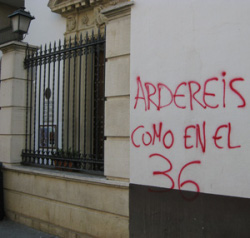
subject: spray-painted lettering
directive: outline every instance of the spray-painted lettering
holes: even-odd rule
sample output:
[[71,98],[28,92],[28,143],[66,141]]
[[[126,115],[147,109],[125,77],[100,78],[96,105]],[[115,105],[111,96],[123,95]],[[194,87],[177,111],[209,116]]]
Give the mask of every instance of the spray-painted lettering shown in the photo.
[[[173,104],[176,108],[183,109],[189,109],[192,111],[198,108],[206,109],[207,108],[215,109],[220,108],[227,108],[226,97],[232,96],[236,96],[238,103],[237,107],[242,108],[246,107],[246,101],[244,95],[236,88],[245,81],[242,77],[232,79],[227,81],[223,78],[222,80],[217,77],[213,77],[206,80],[203,83],[193,80],[179,83],[174,89],[172,89],[164,83],[160,83],[154,84],[150,82],[145,82],[143,83],[139,75],[136,80],[137,82],[137,92],[135,98],[134,110],[139,104],[144,106],[145,111],[151,110],[153,107],[159,111]],[[213,88],[221,88],[220,93],[215,93],[212,89],[208,89],[209,86]],[[222,72],[222,76],[225,77],[227,72]],[[187,99],[180,101],[181,97],[182,98]],[[186,87],[189,90],[185,90]]]

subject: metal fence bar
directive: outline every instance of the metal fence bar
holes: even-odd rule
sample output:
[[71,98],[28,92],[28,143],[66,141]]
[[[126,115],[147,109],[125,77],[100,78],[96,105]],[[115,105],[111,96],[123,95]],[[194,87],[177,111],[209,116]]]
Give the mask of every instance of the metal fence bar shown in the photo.
[[[33,148],[37,147],[36,146],[36,132],[37,134],[36,127],[36,123],[37,111],[36,113],[37,109],[37,80],[38,82],[37,75],[38,77],[37,73],[38,75],[37,69],[38,67],[36,63],[35,68],[35,85],[34,100],[34,112],[33,119],[34,117],[33,130],[34,134],[33,139]],[[38,54],[38,50],[36,53],[36,58]]]
[[[89,50],[89,46],[85,45],[84,49],[85,57],[85,79],[84,77],[85,85],[85,90],[84,107],[84,157],[86,158],[87,151],[86,150],[86,140],[87,128],[86,130],[87,122],[86,118],[87,110],[87,81],[88,67],[87,62]],[[89,39],[88,37],[88,33],[87,31],[86,38],[86,44],[88,44]]]
[[103,154],[104,142],[103,130],[104,120],[104,79],[105,71],[104,66],[105,58],[105,36],[101,35],[99,31],[96,36],[93,31],[90,37],[86,34],[84,40],[81,34],[78,41],[76,36],[71,43],[71,38],[62,45],[60,40],[57,47],[57,44],[41,47],[36,53],[27,51],[25,65],[27,69],[26,128],[25,148],[22,153],[22,164],[50,168],[85,172],[99,174],[103,174],[104,162]]
[[[39,61],[39,87],[40,91],[39,89],[38,102],[38,136],[39,134],[38,139],[38,146],[39,146],[41,142],[40,139],[40,127],[41,121],[40,123],[41,119],[41,109],[40,111],[41,107],[41,93],[42,77],[42,63],[43,62]],[[40,50],[40,54],[41,54],[42,48],[41,46]],[[37,52],[37,57],[38,55],[38,50]]]
[[[65,108],[64,104],[65,100],[65,80],[66,74],[65,70],[66,58],[66,51],[65,51],[63,53],[63,84],[62,95],[63,93],[62,98],[62,150],[64,150],[64,130],[65,132],[64,127],[64,116]],[[64,51],[66,48],[66,39],[64,39],[64,45],[63,47]]]
[[[91,78],[90,82],[91,86],[90,95],[91,93],[90,102],[90,108],[93,108],[93,93],[94,87],[93,89],[94,79],[94,65],[93,63],[95,50],[95,46],[91,46]],[[90,119],[90,157],[93,158],[93,114],[92,110],[89,114],[90,118],[89,121]],[[94,39],[94,31],[92,31],[91,41],[95,40]]]
[[[41,145],[42,150],[42,154],[46,153],[45,152],[45,150],[44,150],[46,145],[45,134],[45,96],[46,80],[46,58],[43,59],[44,67],[43,65],[44,69],[43,86],[43,97],[42,95],[43,103],[43,109],[42,107],[43,113],[43,125],[41,129],[41,131],[42,137],[41,135],[42,141],[42,147]],[[45,45],[44,52],[45,55],[47,51],[47,45]],[[42,158],[42,162],[44,161]],[[42,55],[42,52],[41,53]]]
[[[74,67],[73,72],[73,107],[72,111],[73,110],[72,127],[72,152],[76,151],[75,150],[75,115],[76,99],[76,61],[77,53],[77,49],[74,50],[73,55],[73,69]],[[74,44],[74,45],[76,49],[77,44],[77,40],[75,35]]]
[[[95,111],[94,109],[95,115],[95,122],[94,120],[95,126],[95,153],[97,160],[99,157],[99,143],[98,134],[100,127],[99,129],[99,124],[100,120],[98,111],[99,107],[99,102],[100,98],[99,91],[100,77],[99,73],[100,61],[99,62],[100,54],[100,49],[98,44],[96,47],[96,62],[95,66],[96,68],[95,73],[96,71],[95,79],[96,77],[95,84],[95,90],[96,94],[95,101]],[[100,31],[98,31],[98,40],[100,37]]]
[[[71,64],[70,66],[71,59],[70,61],[71,57],[71,51],[67,52],[69,53],[68,60],[68,88],[67,95],[68,99],[67,106],[67,152],[69,152],[69,132],[70,120],[69,115],[70,117],[69,113],[70,114],[69,112],[70,108],[70,101],[69,103],[70,97],[70,80]],[[71,38],[70,36],[69,43],[69,48],[71,48]]]
[[[81,122],[80,124],[81,120],[81,100],[80,101],[79,99],[78,106],[78,150],[79,154],[81,151],[80,147],[81,139]],[[79,54],[79,75],[78,94],[80,99],[81,99],[81,91],[82,91],[81,88],[82,84],[81,83],[82,79],[81,74],[82,70],[81,72],[82,60],[82,49],[81,47]],[[81,45],[82,43],[82,35],[81,33],[80,38],[79,44]]]
[[[54,109],[55,105],[54,103],[55,101],[55,72],[56,68],[55,70],[56,64],[55,66],[56,62],[56,55],[54,55],[53,58],[53,76],[52,93],[52,120],[51,127],[52,125],[52,130],[54,130],[54,117],[55,115],[54,116],[55,107]],[[52,139],[52,152],[55,146],[54,141],[55,143],[55,134],[54,135],[51,139]],[[56,49],[56,42],[54,42],[54,48],[53,50],[55,53]],[[59,64],[59,61],[58,62]]]
[[[47,136],[46,146],[47,154],[48,156],[50,152],[49,149],[49,132],[50,126],[49,128],[50,122],[49,124],[50,108],[50,98],[51,94],[50,85],[50,78],[51,62],[51,51],[52,53],[51,46],[51,42],[49,45],[49,50],[48,65],[47,86],[47,88],[45,90],[45,102],[47,102],[47,115],[44,116],[47,116],[47,121],[46,125],[47,129],[46,138]],[[46,161],[47,164],[48,162],[48,160],[44,160]]]
[[[61,68],[60,66],[61,58],[61,54],[58,54],[58,69],[57,86],[57,125],[58,127],[59,123],[59,116],[60,100],[59,102],[60,98],[60,72]],[[59,134],[59,128],[57,127],[56,135],[56,138],[55,138],[58,142]],[[58,49],[60,52],[61,46],[61,42],[59,39],[59,44]],[[57,144],[56,148],[58,154],[59,151],[59,146]]]

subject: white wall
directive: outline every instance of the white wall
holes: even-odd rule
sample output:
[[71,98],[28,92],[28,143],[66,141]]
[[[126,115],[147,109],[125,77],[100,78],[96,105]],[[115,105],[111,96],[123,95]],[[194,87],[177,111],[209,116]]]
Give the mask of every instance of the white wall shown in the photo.
[[66,20],[58,14],[51,12],[50,8],[47,5],[49,0],[25,0],[26,11],[29,11],[35,18],[31,23],[30,28],[28,34],[24,40],[24,42],[28,42],[29,44],[38,45],[38,46],[43,45],[46,43],[57,41],[64,38],[64,33],[66,29]]
[[[136,0],[132,12],[131,63],[131,183],[194,191],[216,194],[250,197],[250,156],[250,108],[250,28],[249,1],[227,0],[213,0],[209,1],[197,0]],[[148,105],[147,91],[145,85],[146,81],[153,102],[158,106],[159,98],[158,82],[163,84],[161,91],[161,106],[171,101],[171,95],[167,87],[171,89],[173,95],[178,87],[177,95],[170,105],[159,109],[151,102],[149,110]],[[153,125],[158,132],[162,122],[161,142],[157,136],[153,145]],[[137,77],[141,78],[142,88],[137,85]],[[204,146],[203,127],[205,132],[206,147]],[[199,127],[201,132],[201,138],[197,137]],[[142,141],[143,133],[145,141],[145,146]],[[139,99],[135,100],[139,91]],[[200,85],[201,89],[195,94]],[[205,81],[207,85],[204,92]],[[162,140],[165,139],[166,147]],[[166,148],[173,143],[171,148]]]

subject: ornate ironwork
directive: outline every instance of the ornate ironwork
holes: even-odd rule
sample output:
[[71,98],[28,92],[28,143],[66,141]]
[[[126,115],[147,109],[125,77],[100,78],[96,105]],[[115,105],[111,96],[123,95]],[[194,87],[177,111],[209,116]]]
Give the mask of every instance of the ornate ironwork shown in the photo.
[[24,63],[27,70],[26,119],[26,133],[25,148],[22,152],[22,164],[43,167],[74,171],[84,171],[90,173],[102,174],[104,167],[104,98],[105,56],[105,33],[103,36],[100,31],[96,34],[88,35],[77,37],[73,39],[65,40],[62,45],[60,40],[57,44],[42,47],[36,51],[32,51],[27,48],[26,58]]

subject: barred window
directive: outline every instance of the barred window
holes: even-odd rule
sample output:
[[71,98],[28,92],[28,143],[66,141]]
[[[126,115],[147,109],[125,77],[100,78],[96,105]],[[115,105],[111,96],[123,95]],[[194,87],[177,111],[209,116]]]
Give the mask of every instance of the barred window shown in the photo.
[[62,43],[46,46],[36,51],[27,50],[27,55],[25,61],[25,65],[27,69],[26,128],[26,136],[25,147],[22,153],[22,164],[43,167],[74,171],[84,171],[89,173],[102,174],[104,169],[104,97],[105,55],[105,34],[99,33],[95,35],[93,31],[91,36],[86,35],[82,37],[66,40]]

